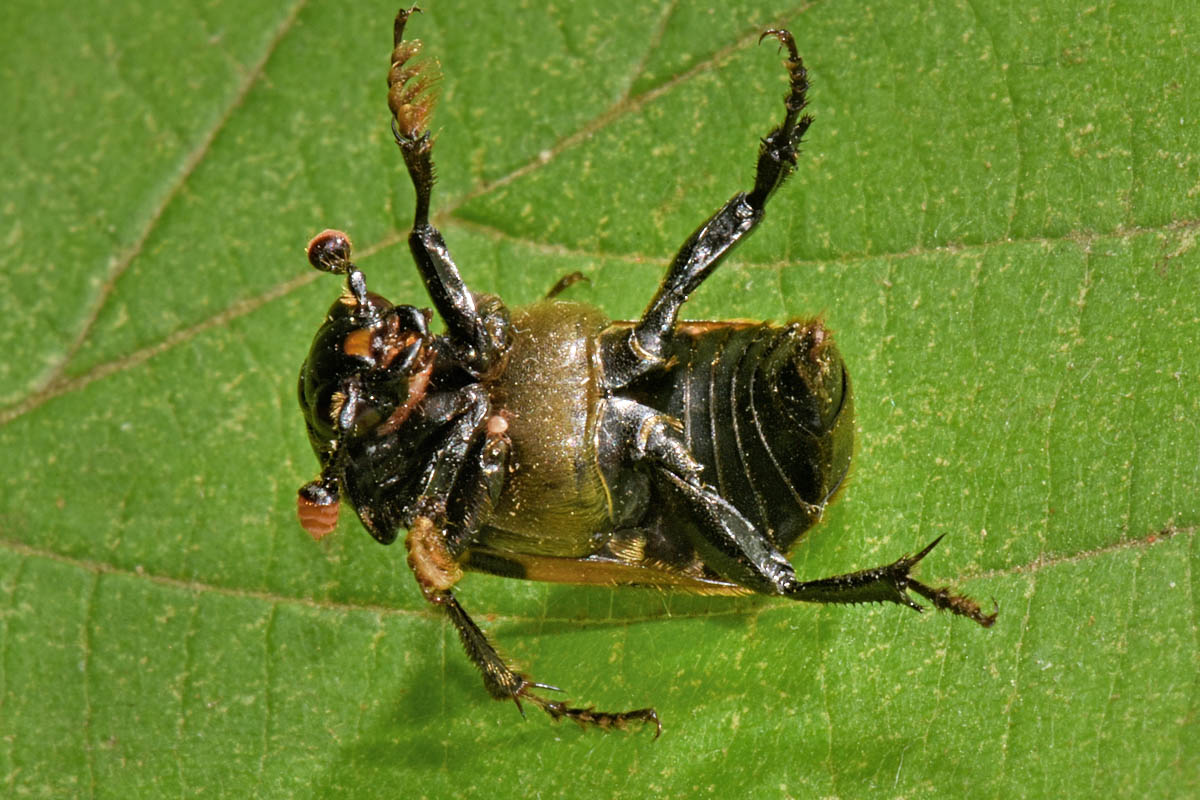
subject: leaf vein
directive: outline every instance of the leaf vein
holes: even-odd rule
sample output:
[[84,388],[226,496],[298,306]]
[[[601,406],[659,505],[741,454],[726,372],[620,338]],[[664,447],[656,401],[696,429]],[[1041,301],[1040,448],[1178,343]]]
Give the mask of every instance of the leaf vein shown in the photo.
[[[152,203],[150,211],[134,241],[122,252],[113,257],[96,293],[83,315],[82,323],[73,339],[42,377],[40,384],[29,395],[33,400],[63,381],[65,369],[87,340],[93,330],[102,310],[113,293],[119,280],[142,251],[166,211],[181,193],[198,167],[209,153],[216,138],[224,129],[262,74],[266,64],[292,26],[307,0],[297,0],[287,14],[256,64],[244,74],[244,78],[213,125],[181,162],[173,180],[164,189],[157,201]],[[0,424],[7,421],[0,415]]]

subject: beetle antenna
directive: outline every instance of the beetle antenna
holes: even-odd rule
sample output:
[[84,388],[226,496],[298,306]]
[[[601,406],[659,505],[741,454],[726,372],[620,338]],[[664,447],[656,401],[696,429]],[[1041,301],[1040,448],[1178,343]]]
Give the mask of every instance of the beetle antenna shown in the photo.
[[368,301],[364,275],[350,259],[352,250],[352,246],[348,235],[341,231],[328,229],[316,235],[307,245],[307,257],[313,267],[321,271],[336,274],[345,274],[347,278],[347,289],[360,307],[367,308]]
[[306,248],[307,257],[310,263],[315,269],[336,274],[344,274],[356,268],[350,260],[352,245],[347,234],[339,230],[327,229],[312,238]]

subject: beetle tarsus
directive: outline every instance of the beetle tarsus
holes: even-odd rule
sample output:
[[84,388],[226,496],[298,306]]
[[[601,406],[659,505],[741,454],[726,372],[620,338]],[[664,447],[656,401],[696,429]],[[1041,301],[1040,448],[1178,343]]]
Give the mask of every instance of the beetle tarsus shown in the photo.
[[582,727],[593,726],[605,729],[614,728],[625,729],[630,722],[654,723],[656,727],[656,739],[661,732],[661,724],[653,707],[623,712],[601,712],[591,708],[577,708],[560,701],[553,701],[534,693],[532,689],[561,692],[560,688],[552,685],[536,682],[510,668],[496,650],[487,637],[463,609],[451,591],[447,590],[426,596],[430,601],[446,610],[470,659],[481,672],[485,687],[492,697],[499,700],[513,700],[523,718],[526,714],[521,700],[528,700],[541,708],[555,721],[565,718],[572,719]]
[[388,104],[393,114],[395,123],[393,127],[398,139],[402,134],[405,140],[414,141],[424,138],[422,134],[427,132],[429,119],[437,100],[437,87],[441,77],[440,68],[436,59],[425,59],[413,61],[421,52],[424,44],[419,40],[403,40],[404,26],[412,12],[421,10],[415,6],[398,12],[394,25],[394,48],[391,55],[391,65],[388,76]]
[[[891,571],[901,591],[908,589],[914,591],[931,602],[936,609],[948,611],[956,615],[967,617],[985,628],[992,627],[998,615],[998,604],[992,613],[984,614],[976,601],[966,596],[952,594],[949,589],[944,587],[936,588],[928,586],[910,577],[908,572],[940,543],[946,534],[941,534],[917,554],[903,557],[886,569]],[[920,610],[924,610],[909,600],[909,604]]]
[[781,47],[787,47],[793,61],[800,60],[792,34],[787,29],[767,29],[762,32],[758,40],[759,45],[769,36],[773,36],[778,39]]
[[939,610],[946,610],[956,615],[963,616],[974,621],[983,627],[991,628],[998,616],[998,604],[993,600],[994,610],[990,613],[984,613],[977,602],[971,598],[965,596],[951,594],[948,588],[933,588],[909,578],[908,587],[930,601],[933,606]]
[[754,187],[747,197],[748,204],[757,209],[761,209],[769,198],[791,173],[796,163],[800,142],[814,119],[809,115],[799,115],[807,105],[807,91],[809,87],[806,70],[791,33],[784,29],[769,29],[760,36],[760,43],[766,36],[775,36],[788,51],[789,57],[785,62],[789,78],[789,92],[785,99],[785,120],[762,140]]
[[655,725],[655,739],[660,737],[662,730],[661,722],[654,708],[646,708],[617,713],[597,711],[592,707],[583,708],[571,707],[562,702],[546,700],[535,695],[524,695],[536,703],[556,722],[565,718],[570,719],[584,728],[591,726],[605,730],[614,729],[627,730],[630,723],[636,722]]
[[394,23],[394,47],[400,44],[403,39],[403,31],[409,17],[415,13],[423,13],[423,9],[418,6],[414,5],[407,8],[401,8],[397,13]]
[[402,152],[405,163],[416,189],[418,223],[427,221],[430,195],[435,177],[431,158],[432,138],[428,124],[438,97],[437,87],[441,77],[440,67],[435,59],[428,58],[416,60],[423,49],[423,43],[416,39],[406,41],[403,37],[405,25],[410,15],[420,9],[415,6],[399,10],[394,25],[394,48],[391,54],[388,76],[388,105],[393,117],[391,124],[393,135]]

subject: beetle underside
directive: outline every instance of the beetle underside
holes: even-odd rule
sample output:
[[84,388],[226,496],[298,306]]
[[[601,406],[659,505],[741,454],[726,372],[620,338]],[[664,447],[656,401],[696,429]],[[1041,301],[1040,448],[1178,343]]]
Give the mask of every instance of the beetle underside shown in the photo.
[[824,323],[679,322],[678,315],[687,298],[762,220],[768,200],[794,168],[800,143],[812,120],[806,113],[808,77],[789,31],[767,30],[786,49],[789,86],[782,122],[762,139],[753,188],[736,194],[686,240],[640,320],[612,324],[591,307],[551,299],[576,278],[566,277],[542,302],[511,314],[498,298],[469,291],[429,214],[434,172],[429,122],[436,99],[437,63],[418,58],[422,43],[402,37],[413,8],[397,14],[388,83],[394,135],[417,194],[410,250],[447,333],[430,333],[431,312],[389,302],[369,292],[344,234],[327,230],[309,244],[309,261],[318,269],[346,275],[346,290],[331,308],[301,372],[299,395],[322,474],[299,490],[298,511],[302,525],[317,539],[333,530],[344,497],[373,537],[388,545],[405,528],[408,562],[427,601],[445,610],[493,698],[537,704],[552,717],[607,729],[641,721],[662,729],[654,708],[606,713],[548,699],[539,692],[556,689],[510,669],[452,592],[465,568],[525,579],[612,585],[644,585],[720,594],[759,593],[818,603],[891,602],[921,611],[910,590],[935,606],[989,627],[996,620],[969,598],[918,582],[909,573],[941,540],[885,566],[813,581],[800,581],[786,555],[844,483],[853,443],[853,405],[848,373]]

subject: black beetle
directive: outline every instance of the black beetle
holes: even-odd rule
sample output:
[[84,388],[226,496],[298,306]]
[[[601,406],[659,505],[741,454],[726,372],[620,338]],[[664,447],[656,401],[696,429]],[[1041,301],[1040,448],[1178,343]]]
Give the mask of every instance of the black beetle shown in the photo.
[[611,713],[545,699],[535,689],[555,689],[511,670],[456,600],[452,590],[465,569],[554,582],[675,588],[713,594],[759,593],[818,603],[892,602],[921,610],[906,592],[911,589],[941,608],[990,626],[997,614],[984,614],[972,599],[924,585],[908,573],[938,542],[889,565],[815,581],[799,581],[785,554],[818,519],[845,479],[853,450],[853,402],[847,370],[827,328],[817,319],[779,326],[756,322],[679,322],[681,305],[729,252],[761,222],[768,199],[795,167],[798,145],[813,119],[804,114],[808,77],[789,31],[766,30],[788,50],[784,121],[761,141],[754,188],[736,194],[686,240],[640,320],[612,323],[590,306],[555,299],[568,277],[542,301],[511,313],[498,297],[471,293],[428,214],[434,173],[428,122],[435,103],[436,61],[413,61],[422,43],[402,39],[411,8],[397,14],[388,83],[393,133],[416,191],[416,211],[409,244],[423,281],[447,329],[445,335],[430,334],[431,311],[392,303],[368,291],[345,234],[327,230],[311,241],[307,256],[316,269],[347,275],[346,290],[331,307],[300,373],[299,397],[322,473],[299,491],[298,510],[303,527],[317,539],[334,529],[343,495],[378,542],[389,545],[405,527],[409,563],[427,600],[446,611],[493,698],[532,701],[552,716],[608,728],[637,720],[661,725],[653,708]]

